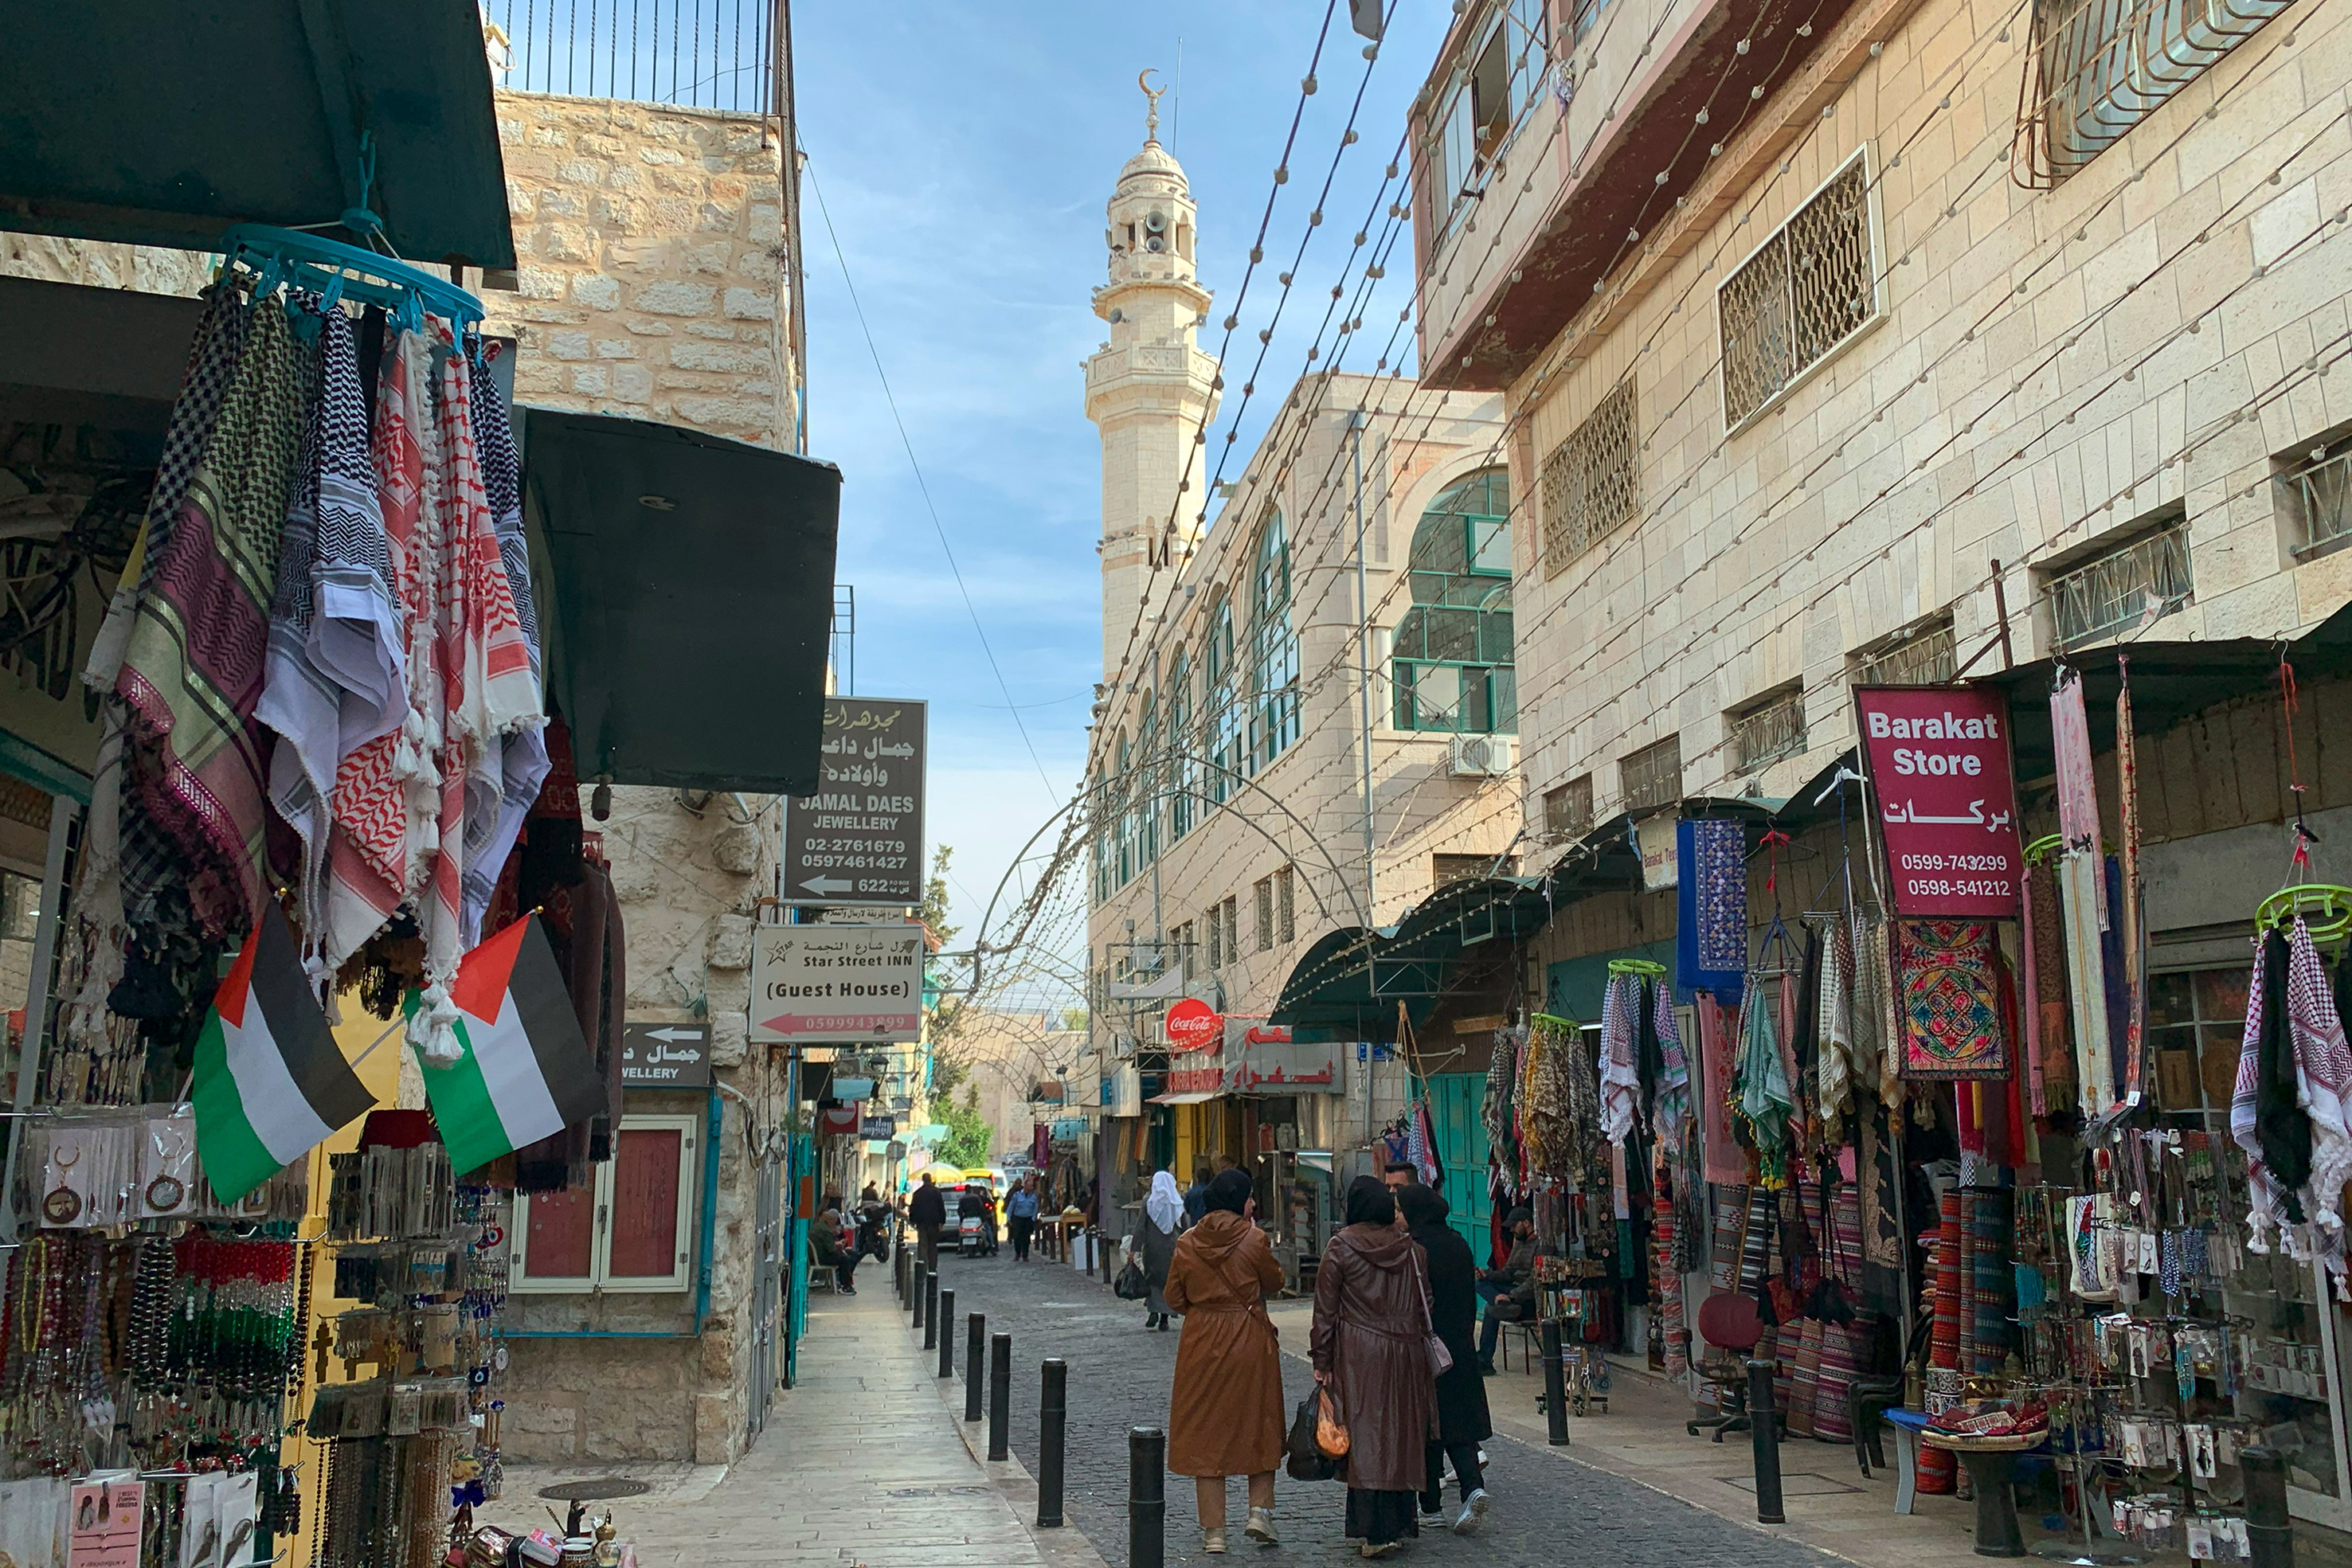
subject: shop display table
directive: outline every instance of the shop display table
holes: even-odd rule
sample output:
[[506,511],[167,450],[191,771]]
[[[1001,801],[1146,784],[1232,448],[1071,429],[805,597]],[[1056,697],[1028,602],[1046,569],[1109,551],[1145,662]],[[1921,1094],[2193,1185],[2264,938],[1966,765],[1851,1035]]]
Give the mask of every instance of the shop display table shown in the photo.
[[[2017,1456],[2042,1442],[2047,1432],[1994,1437],[1969,1437],[1923,1428],[1919,1437],[1930,1446],[1956,1453],[1968,1469],[1976,1498],[1977,1514],[1974,1552],[1980,1556],[2021,1557],[2027,1554],[2016,1511],[2012,1482]],[[1898,1413],[1888,1412],[1890,1420]]]

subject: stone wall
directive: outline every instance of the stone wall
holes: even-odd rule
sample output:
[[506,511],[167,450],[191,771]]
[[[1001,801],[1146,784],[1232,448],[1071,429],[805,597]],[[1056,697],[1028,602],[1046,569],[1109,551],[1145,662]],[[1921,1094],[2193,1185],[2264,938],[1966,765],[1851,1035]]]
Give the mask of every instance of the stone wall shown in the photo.
[[173,249],[0,231],[0,274],[94,287],[128,289],[146,293],[194,296],[210,281],[217,256]]
[[790,317],[779,144],[772,130],[754,116],[499,90],[496,101],[518,259],[515,294],[486,294],[490,329],[520,337],[519,402],[673,423],[770,447],[794,448],[797,414],[786,325]]

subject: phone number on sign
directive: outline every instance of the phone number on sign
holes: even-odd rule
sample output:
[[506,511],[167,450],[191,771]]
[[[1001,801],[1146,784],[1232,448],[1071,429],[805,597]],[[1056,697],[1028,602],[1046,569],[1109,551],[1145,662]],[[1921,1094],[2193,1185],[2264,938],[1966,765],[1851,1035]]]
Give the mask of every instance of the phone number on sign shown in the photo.
[[1898,856],[1901,869],[1909,872],[1969,872],[2009,873],[2012,869],[2007,855],[1999,853],[1981,854],[1906,853]]
[[1924,897],[1990,897],[2009,898],[2014,896],[2013,884],[2010,880],[1933,880],[1914,878],[1906,882],[1906,890],[1911,895]]

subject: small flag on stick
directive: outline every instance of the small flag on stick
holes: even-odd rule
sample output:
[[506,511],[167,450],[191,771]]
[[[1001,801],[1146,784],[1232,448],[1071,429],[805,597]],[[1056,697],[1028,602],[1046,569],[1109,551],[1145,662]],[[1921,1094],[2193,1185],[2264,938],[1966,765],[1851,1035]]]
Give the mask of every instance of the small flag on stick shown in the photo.
[[[465,955],[448,993],[458,1015],[454,1027],[462,1053],[446,1064],[419,1058],[430,1105],[456,1171],[467,1173],[607,1108],[606,1086],[598,1073],[550,943],[535,915],[511,925]],[[412,1015],[421,1004],[421,994],[412,991],[406,1004]]]
[[373,1098],[346,1062],[302,967],[291,930],[275,904],[268,906],[218,988],[196,1046],[192,1092],[200,1160],[207,1181],[221,1202],[232,1205],[373,1106]]

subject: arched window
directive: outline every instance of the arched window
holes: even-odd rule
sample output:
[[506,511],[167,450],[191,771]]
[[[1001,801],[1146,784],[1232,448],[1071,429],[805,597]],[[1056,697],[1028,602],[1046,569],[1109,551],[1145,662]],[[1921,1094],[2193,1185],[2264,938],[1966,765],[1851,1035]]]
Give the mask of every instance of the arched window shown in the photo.
[[1393,639],[1394,725],[1401,729],[1460,733],[1516,733],[1517,722],[1511,595],[1512,550],[1507,473],[1500,467],[1480,471],[1447,487],[1423,513],[1412,538],[1408,567],[1412,604],[1398,624]]
[[1128,733],[1123,729],[1118,732],[1115,745],[1115,779],[1111,806],[1116,825],[1115,886],[1123,886],[1136,874],[1138,823],[1136,779],[1133,769],[1133,756]]
[[1284,522],[1278,510],[1269,510],[1257,538],[1251,585],[1249,753],[1245,769],[1252,773],[1274,761],[1299,735],[1298,646],[1290,621],[1292,591],[1290,557]]
[[1236,651],[1231,600],[1221,597],[1210,612],[1207,639],[1202,651],[1202,748],[1209,761],[1208,794],[1212,803],[1221,803],[1229,797],[1235,775],[1244,769],[1234,665]]
[[1180,648],[1171,655],[1164,685],[1167,695],[1166,728],[1170,755],[1165,773],[1169,797],[1170,831],[1171,841],[1182,839],[1196,821],[1199,772],[1193,758],[1198,742],[1193,728],[1196,716],[1192,694],[1192,670],[1187,651]]
[[1112,833],[1108,825],[1116,821],[1114,804],[1115,782],[1098,764],[1095,777],[1097,787],[1090,793],[1088,817],[1093,829],[1088,835],[1091,849],[1094,903],[1097,905],[1107,903],[1116,887],[1111,879],[1113,863]]

